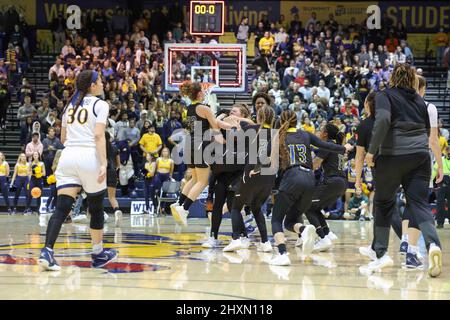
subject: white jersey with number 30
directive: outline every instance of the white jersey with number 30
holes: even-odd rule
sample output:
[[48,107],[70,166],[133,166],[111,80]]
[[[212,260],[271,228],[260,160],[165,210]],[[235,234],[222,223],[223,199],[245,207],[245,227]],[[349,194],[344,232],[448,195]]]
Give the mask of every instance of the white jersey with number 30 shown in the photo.
[[95,138],[95,126],[98,122],[106,125],[109,113],[109,107],[106,102],[94,96],[86,96],[77,109],[74,114],[74,106],[70,104],[62,118],[62,127],[66,127],[66,136],[65,147],[96,147]]

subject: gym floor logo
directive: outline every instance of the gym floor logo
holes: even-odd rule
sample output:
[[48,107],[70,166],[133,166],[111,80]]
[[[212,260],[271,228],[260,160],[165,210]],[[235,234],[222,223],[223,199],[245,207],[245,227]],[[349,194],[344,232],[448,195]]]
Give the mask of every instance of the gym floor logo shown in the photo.
[[[103,268],[106,272],[113,273],[132,273],[150,271],[161,271],[171,269],[167,266],[140,262],[144,259],[170,259],[174,258],[178,259],[201,260],[195,256],[202,251],[201,242],[203,235],[194,233],[184,234],[145,234],[125,233],[120,235],[120,241],[117,234],[106,234],[104,237],[104,248],[113,248],[119,250],[119,259]],[[59,238],[60,242],[55,243],[55,257],[62,266],[76,266],[82,268],[91,268],[90,254],[91,246],[89,234],[61,234]],[[39,252],[42,247],[41,241],[33,241],[36,237],[42,239],[46,236],[44,234],[30,236],[32,239],[31,243],[13,243],[0,245],[0,264],[21,265],[36,265]],[[122,262],[119,260],[133,260],[139,258],[139,262]]]

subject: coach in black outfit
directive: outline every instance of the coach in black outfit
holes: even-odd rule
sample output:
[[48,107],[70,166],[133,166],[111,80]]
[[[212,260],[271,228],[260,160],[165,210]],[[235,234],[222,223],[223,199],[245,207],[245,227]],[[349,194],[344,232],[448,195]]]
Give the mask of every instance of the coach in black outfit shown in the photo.
[[423,234],[429,255],[429,274],[436,277],[441,273],[442,263],[441,245],[435,228],[434,221],[428,201],[428,190],[431,172],[431,159],[429,153],[429,137],[430,125],[428,112],[424,101],[415,91],[416,83],[415,72],[408,64],[397,64],[394,68],[390,81],[390,88],[377,93],[375,100],[375,122],[368,154],[366,156],[366,162],[373,167],[373,155],[379,150],[375,165],[376,169],[375,182],[378,187],[375,196],[375,241],[374,248],[378,259],[368,266],[374,269],[381,269],[393,264],[392,260],[386,254],[388,248],[391,220],[395,209],[396,193],[400,185],[404,187],[406,199],[406,210],[410,210]]

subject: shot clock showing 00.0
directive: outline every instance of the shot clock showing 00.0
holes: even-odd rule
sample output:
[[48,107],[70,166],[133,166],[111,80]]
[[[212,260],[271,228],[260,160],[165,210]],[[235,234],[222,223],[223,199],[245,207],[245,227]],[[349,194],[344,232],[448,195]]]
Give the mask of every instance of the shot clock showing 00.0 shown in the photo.
[[224,35],[224,30],[225,12],[224,1],[190,1],[190,31],[191,35]]

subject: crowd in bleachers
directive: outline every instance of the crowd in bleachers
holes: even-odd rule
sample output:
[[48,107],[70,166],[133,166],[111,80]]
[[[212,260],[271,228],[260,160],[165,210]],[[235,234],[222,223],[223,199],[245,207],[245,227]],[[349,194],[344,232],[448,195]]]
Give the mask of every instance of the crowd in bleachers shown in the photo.
[[[52,175],[52,164],[57,150],[64,148],[59,140],[62,111],[74,92],[76,75],[82,70],[89,69],[100,71],[104,83],[105,99],[111,108],[108,131],[120,152],[121,165],[120,184],[123,196],[132,193],[136,180],[146,179],[146,162],[159,158],[165,145],[170,150],[177,144],[178,138],[171,137],[175,130],[183,128],[186,115],[184,102],[178,94],[167,94],[162,87],[162,78],[165,43],[197,43],[218,41],[203,37],[191,37],[187,31],[182,10],[176,1],[166,16],[159,8],[150,17],[146,14],[134,18],[119,8],[109,20],[101,9],[92,18],[83,14],[81,30],[77,33],[67,31],[62,13],[52,22],[52,30],[58,56],[48,72],[49,86],[45,97],[37,102],[35,90],[21,74],[29,55],[26,38],[26,24],[13,8],[2,14],[8,16],[7,25],[0,25],[0,125],[5,128],[6,112],[10,102],[11,86],[17,86],[20,105],[17,115],[21,128],[20,143],[28,160],[36,152],[40,153],[48,175]],[[367,30],[365,22],[352,20],[348,25],[339,24],[331,13],[327,21],[319,21],[314,12],[308,21],[300,21],[296,15],[288,25],[282,15],[279,21],[269,21],[266,16],[255,26],[248,26],[248,19],[244,18],[235,31],[237,42],[247,43],[251,34],[255,35],[255,50],[257,54],[253,63],[257,71],[251,82],[251,93],[265,92],[270,95],[277,116],[286,108],[297,112],[299,128],[314,133],[329,121],[334,122],[347,136],[348,141],[355,141],[355,129],[363,115],[364,98],[372,91],[385,89],[394,64],[407,62],[414,65],[414,55],[407,42],[407,33],[400,21],[396,26],[384,15],[382,30]],[[372,177],[366,169],[364,194],[355,195],[353,153],[347,160],[349,187],[345,200],[329,210],[329,214],[339,219],[351,210],[356,197],[368,196]],[[181,56],[175,59],[174,74],[177,79],[189,79],[191,67],[201,63],[202,57]],[[170,176],[179,180],[183,178],[186,168],[180,165],[171,169]],[[441,149],[445,151],[449,135],[448,130],[441,127]],[[368,209],[366,218],[371,215]]]

